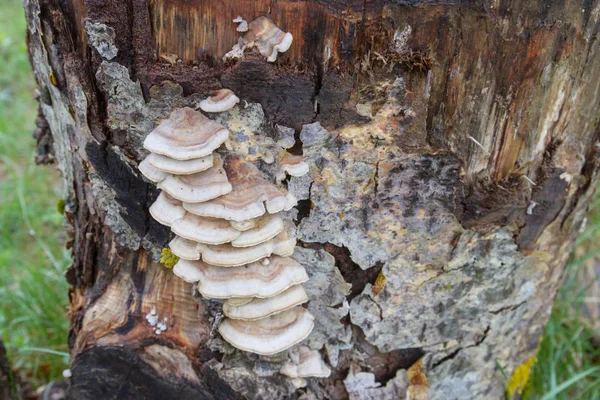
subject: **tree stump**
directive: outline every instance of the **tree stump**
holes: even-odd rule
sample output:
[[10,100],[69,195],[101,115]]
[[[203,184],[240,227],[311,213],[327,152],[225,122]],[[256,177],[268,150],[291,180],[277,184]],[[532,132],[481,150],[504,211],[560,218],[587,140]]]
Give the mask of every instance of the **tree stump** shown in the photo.
[[[25,0],[29,52],[39,90],[40,108],[52,133],[54,156],[61,172],[74,261],[69,270],[72,374],[69,396],[74,399],[199,399],[331,399],[502,399],[512,374],[531,364],[572,246],[597,181],[600,128],[600,2],[482,0],[302,1]],[[138,173],[137,166],[146,154],[141,145],[146,135],[175,108],[195,105],[211,91],[222,87],[232,89],[243,102],[227,116],[239,126],[231,131],[237,143],[247,142],[244,155],[268,174],[272,172],[259,155],[262,144],[290,141],[292,153],[303,154],[311,168],[308,176],[286,180],[287,187],[300,201],[294,213],[299,239],[294,258],[306,267],[311,278],[307,287],[316,327],[306,343],[322,352],[333,373],[326,379],[310,378],[306,387],[297,389],[280,373],[277,357],[260,357],[230,348],[216,333],[221,304],[193,295],[193,288],[157,262],[170,234],[147,213],[159,192]],[[291,48],[271,63],[255,50],[247,50],[239,60],[222,61],[241,36],[232,20],[239,15],[248,21],[265,15],[294,38]],[[143,317],[153,308],[170,320],[168,330],[158,337]]]

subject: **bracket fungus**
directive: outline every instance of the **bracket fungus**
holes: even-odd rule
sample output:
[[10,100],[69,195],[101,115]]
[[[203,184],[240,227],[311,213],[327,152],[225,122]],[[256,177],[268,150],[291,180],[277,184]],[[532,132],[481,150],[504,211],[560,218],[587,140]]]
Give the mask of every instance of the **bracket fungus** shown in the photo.
[[217,90],[210,91],[210,97],[200,102],[199,106],[203,111],[211,113],[222,112],[232,109],[235,105],[239,103],[240,99],[229,89],[221,89]]
[[228,139],[229,131],[223,126],[207,118],[203,114],[188,107],[185,107],[172,112],[169,118],[160,123],[153,131],[149,133],[144,142],[144,148],[153,153],[166,156],[178,160],[188,160],[208,156]]
[[193,203],[202,202],[214,199],[226,194],[232,191],[232,186],[229,182],[222,167],[220,157],[216,156],[212,167],[204,171],[187,175],[172,175],[168,174],[164,180],[158,183],[158,187],[166,192],[173,197],[184,202]]
[[198,282],[198,290],[204,297],[220,299],[243,298],[266,298],[276,296],[290,287],[304,283],[309,279],[304,267],[289,257],[281,257],[273,256],[269,265],[265,266],[258,262],[238,267],[224,268],[210,265],[202,261],[193,261],[181,260],[174,268],[174,272],[181,271],[188,277],[194,276],[199,278],[191,282]]
[[159,154],[151,153],[146,159],[151,166],[163,172],[178,175],[188,175],[206,170],[213,166],[213,157],[212,153],[204,157],[186,160],[177,160]]
[[224,162],[224,169],[233,188],[231,192],[225,195],[206,202],[190,204],[185,203],[183,207],[190,212],[197,215],[224,219],[239,222],[259,217],[268,212],[273,214],[282,211],[287,211],[296,205],[297,201],[293,196],[264,179],[257,167],[247,162],[239,156],[228,156]]
[[242,233],[231,226],[228,222],[221,219],[202,217],[187,213],[186,215],[172,223],[171,228],[175,234],[183,238],[205,244],[217,245],[227,243],[238,239]]
[[287,51],[290,47],[294,37],[289,33],[284,32],[279,28],[275,24],[272,20],[263,16],[254,20],[248,24],[248,30],[243,39],[244,43],[247,48],[256,47],[263,56],[267,58],[267,61],[272,62],[276,61],[278,54]]
[[273,355],[281,352],[304,340],[310,333],[314,325],[314,317],[305,309],[301,307],[296,307],[289,310],[257,320],[247,321],[227,318],[220,324],[218,331],[230,344],[239,349],[262,355]]
[[324,378],[330,375],[331,371],[325,364],[318,351],[312,350],[307,346],[301,345],[298,349],[298,353],[296,359],[283,365],[280,371],[283,374],[293,378],[321,377]]
[[184,217],[186,211],[183,207],[181,201],[175,199],[164,192],[161,192],[153,204],[150,206],[149,211],[153,218],[160,223],[167,226],[171,226],[176,221]]
[[[285,351],[305,339],[313,329],[314,317],[301,305],[310,299],[301,284],[309,279],[305,268],[291,258],[296,244],[295,226],[280,213],[294,207],[297,202],[293,195],[269,180],[255,165],[231,149],[223,160],[217,150],[228,138],[229,130],[188,107],[174,111],[147,136],[143,146],[151,152],[139,165],[140,172],[163,190],[149,210],[153,218],[164,225],[170,226],[174,237],[169,244],[170,251],[179,258],[173,269],[174,274],[189,283],[197,283],[197,290],[206,299],[224,299],[223,310],[226,317],[217,328],[221,336],[236,348],[262,355],[271,355]],[[292,36],[281,31],[268,18],[262,17],[250,23],[247,45],[256,47],[274,61],[278,52],[288,50]],[[330,372],[317,352],[306,348],[291,363],[283,365],[280,372],[290,377],[295,385],[304,382],[305,376],[326,377]],[[221,89],[199,104],[204,112],[227,111],[240,101],[231,90]],[[281,168],[290,175],[299,176],[308,172],[308,166],[299,156],[285,155],[280,162]]]
[[223,304],[223,311],[226,316],[233,319],[250,320],[260,319],[277,313],[285,311],[291,308],[302,304],[308,301],[308,297],[305,291],[301,285],[297,285],[290,288],[276,296],[267,298],[259,298],[253,299],[247,303],[241,304],[228,300]]

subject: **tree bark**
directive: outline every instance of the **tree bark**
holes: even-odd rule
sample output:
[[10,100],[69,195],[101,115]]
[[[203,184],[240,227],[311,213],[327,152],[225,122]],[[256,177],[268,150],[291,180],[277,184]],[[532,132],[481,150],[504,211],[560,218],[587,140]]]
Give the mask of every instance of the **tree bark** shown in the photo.
[[[70,225],[73,265],[69,268],[71,379],[69,398],[217,399],[356,398],[501,399],[508,385],[512,396],[518,396],[519,381],[503,379],[520,376],[533,358],[570,252],[597,180],[600,127],[600,2],[484,0],[302,1],[25,0],[29,51],[39,89],[40,107],[52,133],[55,158],[64,182],[65,216]],[[260,158],[261,147],[293,132],[295,153],[302,152],[311,166],[308,177],[289,179],[288,188],[301,200],[294,216],[298,226],[299,245],[293,257],[305,265],[311,278],[307,286],[317,327],[306,343],[322,352],[333,371],[328,379],[309,379],[308,387],[297,389],[278,370],[280,360],[232,350],[215,331],[221,313],[220,304],[193,296],[193,288],[157,262],[170,232],[149,217],[148,209],[159,192],[137,172],[144,137],[175,108],[195,105],[211,88],[230,87],[246,105],[227,115],[239,125],[235,140],[248,142],[245,154],[268,175],[273,172]],[[233,63],[220,60],[239,39],[231,20],[239,15],[249,21],[265,14],[294,38],[292,47],[272,64],[253,51]],[[143,317],[153,308],[170,320],[168,330],[158,337]]]

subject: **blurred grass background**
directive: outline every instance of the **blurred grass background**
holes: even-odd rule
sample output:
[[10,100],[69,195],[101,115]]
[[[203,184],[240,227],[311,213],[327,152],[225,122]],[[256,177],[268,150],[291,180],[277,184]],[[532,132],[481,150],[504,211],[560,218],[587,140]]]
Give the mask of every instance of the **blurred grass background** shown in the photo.
[[[62,370],[68,367],[67,340],[68,322],[65,313],[68,289],[63,273],[70,261],[69,255],[64,249],[64,228],[56,206],[60,197],[59,176],[54,167],[35,166],[34,161],[34,139],[30,136],[34,129],[37,105],[33,98],[35,88],[26,52],[25,35],[26,26],[21,4],[19,0],[1,0],[0,5],[0,336],[5,343],[13,365],[19,376],[27,380],[32,388],[60,378]],[[600,399],[600,324],[598,312],[600,293],[596,282],[598,275],[594,270],[600,250],[600,196],[597,195],[591,207],[586,229],[579,237],[575,254],[568,268],[565,282],[558,296],[523,397],[527,399]],[[581,312],[584,302],[591,310],[585,313]]]
[[38,104],[33,99],[35,87],[27,55],[25,39],[26,25],[22,4],[17,0],[0,0],[0,337],[6,345],[8,354],[16,371],[34,388],[39,385],[59,377],[68,364],[67,343],[68,322],[66,316],[67,292],[68,286],[62,274],[70,262],[69,255],[64,249],[64,229],[56,205],[62,194],[58,172],[54,166],[35,166],[34,161],[35,141],[32,137]]

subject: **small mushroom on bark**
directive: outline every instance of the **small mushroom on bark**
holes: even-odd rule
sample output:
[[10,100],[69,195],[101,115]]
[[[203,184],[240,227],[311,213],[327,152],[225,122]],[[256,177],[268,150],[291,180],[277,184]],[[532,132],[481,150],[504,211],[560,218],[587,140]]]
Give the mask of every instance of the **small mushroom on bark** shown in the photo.
[[278,53],[287,51],[291,46],[293,38],[290,32],[286,33],[277,27],[271,19],[263,16],[256,19],[249,23],[248,27],[248,31],[243,38],[245,47],[257,47],[260,53],[270,62],[276,61]]
[[263,318],[292,308],[308,301],[308,297],[305,291],[301,285],[296,285],[273,297],[267,298],[257,298],[245,304],[238,304],[234,301],[227,300],[223,306],[223,311],[226,316],[233,319],[252,320]]
[[314,326],[314,317],[305,309],[301,307],[296,307],[291,309],[259,320],[247,321],[226,318],[219,326],[218,331],[226,341],[238,349],[262,355],[270,355],[279,353],[304,340],[310,333]]
[[188,160],[208,156],[224,142],[228,139],[229,131],[223,126],[207,118],[201,113],[185,106],[172,112],[169,118],[160,123],[146,138],[144,142],[144,147],[151,152],[169,157],[178,160]]
[[265,266],[258,262],[238,267],[225,268],[209,265],[201,261],[180,260],[173,269],[177,271],[189,271],[186,276],[194,276],[199,283],[198,290],[204,297],[221,299],[238,298],[249,298],[256,297],[261,298],[272,297],[293,286],[298,285],[308,280],[308,276],[304,267],[291,258],[273,256],[269,265]]
[[282,158],[280,162],[281,169],[285,172],[292,176],[300,177],[304,175],[309,172],[309,167],[307,163],[305,163],[303,157],[290,154],[291,153],[286,153]]
[[203,111],[211,113],[220,112],[226,111],[232,109],[235,105],[239,103],[240,99],[229,89],[220,89],[218,90],[214,90],[210,92],[210,97],[200,102],[199,106]]
[[298,349],[298,359],[287,363],[283,365],[280,371],[283,374],[293,378],[299,378],[316,377],[325,378],[329,376],[331,372],[323,360],[319,352],[311,349],[307,346],[301,345]]

